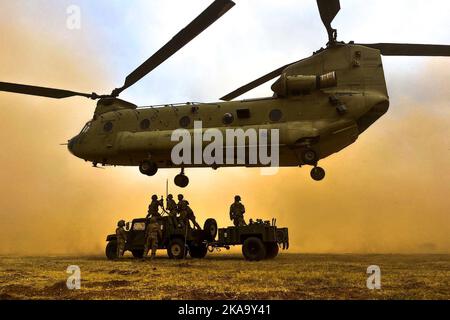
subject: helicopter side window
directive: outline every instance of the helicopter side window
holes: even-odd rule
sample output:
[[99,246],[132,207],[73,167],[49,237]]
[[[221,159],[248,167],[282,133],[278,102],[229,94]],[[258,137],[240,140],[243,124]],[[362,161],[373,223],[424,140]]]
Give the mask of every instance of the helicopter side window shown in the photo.
[[182,128],[187,128],[191,124],[191,120],[190,117],[186,116],[185,116],[181,118],[179,123]]
[[223,118],[223,122],[225,125],[229,125],[233,123],[234,122],[234,118],[233,114],[229,113],[226,113]]
[[104,131],[108,133],[112,131],[113,127],[113,123],[111,121],[107,121],[109,122],[105,123],[104,127]]
[[146,130],[150,128],[150,124],[151,124],[149,119],[146,119],[142,120],[140,124],[140,128],[143,130]]
[[271,111],[269,117],[272,122],[278,122],[282,120],[283,115],[282,111],[278,109],[275,109]]
[[251,116],[250,110],[248,109],[238,109],[236,112],[239,119],[249,119]]

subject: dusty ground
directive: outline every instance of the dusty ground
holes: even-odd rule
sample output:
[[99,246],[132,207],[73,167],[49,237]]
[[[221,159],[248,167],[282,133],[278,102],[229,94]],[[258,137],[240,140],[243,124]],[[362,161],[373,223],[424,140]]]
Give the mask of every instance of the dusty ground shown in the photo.
[[[245,262],[240,255],[229,255],[216,253],[203,260],[172,261],[162,256],[154,262],[142,262],[129,259],[118,262],[110,262],[101,256],[95,257],[0,257],[0,299],[450,299],[450,255],[316,255],[282,254],[275,260],[253,263]],[[379,265],[382,272],[382,290],[369,291],[366,286],[366,270],[369,265]],[[66,288],[66,268],[70,265],[78,265],[81,269],[81,290],[71,291]]]

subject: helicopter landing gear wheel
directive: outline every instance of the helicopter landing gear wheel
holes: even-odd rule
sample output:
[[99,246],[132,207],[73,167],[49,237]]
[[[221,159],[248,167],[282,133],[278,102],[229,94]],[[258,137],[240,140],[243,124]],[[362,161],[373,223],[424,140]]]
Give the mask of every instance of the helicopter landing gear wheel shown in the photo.
[[174,181],[175,185],[181,188],[186,188],[189,184],[189,178],[185,175],[184,170],[183,168],[181,172],[181,173],[175,177]]
[[311,171],[311,176],[313,180],[318,181],[322,181],[325,177],[326,174],[324,169],[320,167],[314,167]]
[[316,164],[318,160],[317,153],[312,149],[308,149],[310,148],[303,150],[301,153],[301,158],[304,163],[310,165],[314,165]]
[[158,168],[157,164],[152,161],[144,161],[140,164],[139,168],[140,172],[145,175],[150,176],[154,176],[158,172]]

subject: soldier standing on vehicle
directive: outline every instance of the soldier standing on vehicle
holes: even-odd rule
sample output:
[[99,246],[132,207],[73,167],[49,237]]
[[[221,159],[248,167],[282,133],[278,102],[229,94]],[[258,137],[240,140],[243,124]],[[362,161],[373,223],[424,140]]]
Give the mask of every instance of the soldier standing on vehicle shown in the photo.
[[245,206],[241,203],[241,199],[240,195],[235,197],[235,202],[231,205],[230,210],[230,218],[233,222],[236,227],[241,226],[245,226],[247,225],[244,218],[245,210]]
[[183,221],[184,225],[189,226],[190,226],[189,221],[193,221],[191,222],[193,223],[195,228],[201,230],[201,229],[200,225],[196,222],[196,218],[194,213],[192,209],[190,208],[189,203],[188,201],[184,199],[184,196],[180,194],[178,197],[179,202],[177,206],[178,210],[180,214],[180,220]]
[[185,226],[186,225],[187,209],[186,209],[189,204],[185,199],[184,201],[184,196],[181,194],[179,194],[178,197],[177,212],[178,210],[180,222]]
[[124,255],[125,250],[125,246],[127,239],[127,233],[124,228],[126,224],[124,220],[122,220],[118,222],[118,228],[116,229],[117,243],[117,258],[119,259],[123,257]]
[[193,211],[188,204],[187,209],[187,216],[188,224],[190,220],[191,221],[196,229],[201,230],[201,226],[197,223],[195,215]]
[[177,205],[173,198],[173,196],[174,195],[170,194],[167,196],[166,203],[166,210],[168,213],[174,226],[178,225],[177,224],[177,213],[178,215]]
[[143,258],[147,257],[150,249],[152,250],[151,253],[151,257],[152,261],[156,256],[156,254],[158,247],[158,239],[163,237],[162,236],[161,227],[156,216],[153,216],[150,220],[150,222],[147,227],[146,230],[146,238],[144,248],[144,253]]
[[155,216],[156,217],[161,217],[161,215],[159,212],[159,208],[162,207],[163,207],[163,200],[158,200],[158,199],[157,195],[153,195],[151,204],[149,206],[148,210],[148,214],[146,218],[148,219]]

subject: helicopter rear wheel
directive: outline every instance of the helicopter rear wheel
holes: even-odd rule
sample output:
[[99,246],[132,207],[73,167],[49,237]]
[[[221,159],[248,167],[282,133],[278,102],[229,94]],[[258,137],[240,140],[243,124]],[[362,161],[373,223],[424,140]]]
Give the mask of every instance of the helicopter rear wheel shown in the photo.
[[144,161],[140,164],[139,168],[140,172],[145,175],[150,176],[154,176],[158,172],[158,168],[157,164],[151,161]]
[[313,180],[318,181],[322,181],[325,177],[326,174],[324,169],[320,167],[314,167],[311,171],[311,176]]
[[186,188],[189,184],[189,178],[185,175],[183,173],[178,175],[177,175],[174,180],[175,185],[181,188]]
[[313,149],[308,149],[310,148],[303,150],[301,153],[301,158],[304,163],[309,165],[313,165],[317,164],[318,159],[317,154]]

